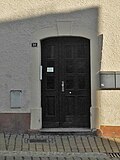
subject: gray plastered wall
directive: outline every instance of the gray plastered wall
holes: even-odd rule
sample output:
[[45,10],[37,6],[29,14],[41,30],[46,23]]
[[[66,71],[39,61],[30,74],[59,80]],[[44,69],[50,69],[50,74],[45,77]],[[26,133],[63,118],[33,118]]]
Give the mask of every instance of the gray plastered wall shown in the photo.
[[[105,1],[99,0],[75,0],[63,1],[53,0],[52,2],[49,0],[29,0],[17,1],[19,0],[12,1],[6,0],[0,2],[0,112],[5,113],[31,113],[31,129],[38,129],[42,127],[42,118],[41,95],[41,83],[39,79],[39,67],[41,64],[41,52],[40,41],[44,38],[55,36],[79,36],[89,38],[91,47],[90,51],[91,53],[91,128],[99,128],[100,125],[120,125],[120,120],[115,115],[120,115],[120,111],[119,107],[120,101],[120,90],[114,91],[115,90],[106,91],[98,91],[99,80],[98,75],[99,71],[119,71],[120,65],[119,61],[120,61],[119,47],[120,41],[120,1],[118,0]],[[10,109],[10,91],[15,89],[16,90],[22,90],[22,104],[20,109]],[[39,47],[32,48],[30,44],[37,41]],[[107,112],[112,112],[111,120]],[[100,39],[102,34],[102,40]],[[35,114],[37,118],[34,118]]]

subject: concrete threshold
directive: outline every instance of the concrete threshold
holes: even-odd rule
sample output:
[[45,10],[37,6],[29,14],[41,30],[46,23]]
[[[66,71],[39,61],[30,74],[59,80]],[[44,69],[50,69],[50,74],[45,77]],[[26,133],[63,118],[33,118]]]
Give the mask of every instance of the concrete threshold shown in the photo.
[[91,129],[85,128],[43,128],[39,131],[44,132],[91,132]]
[[84,128],[41,128],[43,129],[39,130],[39,133],[44,134],[74,134],[87,135],[91,135],[94,133],[90,130],[92,129]]

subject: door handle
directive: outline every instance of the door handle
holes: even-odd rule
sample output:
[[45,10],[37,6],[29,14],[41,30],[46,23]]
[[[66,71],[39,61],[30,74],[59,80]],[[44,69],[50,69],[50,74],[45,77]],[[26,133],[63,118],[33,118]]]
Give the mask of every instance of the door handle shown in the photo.
[[62,92],[64,92],[64,81],[63,80],[61,85],[62,87]]
[[39,71],[39,77],[41,81],[42,79],[42,66],[40,66]]

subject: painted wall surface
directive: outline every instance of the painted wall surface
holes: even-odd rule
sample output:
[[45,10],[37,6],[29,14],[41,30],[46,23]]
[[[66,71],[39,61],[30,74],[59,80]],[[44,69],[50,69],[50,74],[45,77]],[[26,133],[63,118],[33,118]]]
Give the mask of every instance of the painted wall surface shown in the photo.
[[[108,0],[102,1],[104,0],[60,0],[62,1],[56,0],[20,0],[22,1],[14,0],[5,0],[0,2],[0,112],[6,113],[9,112],[13,112],[30,113],[35,114],[36,110],[40,108],[40,90],[39,74],[40,54],[40,50],[39,35],[43,38],[46,30],[46,37],[49,31],[49,36],[56,35],[67,35],[86,36],[91,39],[91,45],[94,46],[91,50],[92,54],[91,63],[92,74],[91,79],[92,92],[93,97],[96,97],[96,92],[99,81],[96,76],[100,70],[103,71],[120,71],[120,56],[119,52],[120,44],[120,1]],[[99,91],[99,96],[92,99],[94,105],[93,110],[100,113],[100,120],[98,126],[99,128],[99,124],[112,125],[120,125],[120,121],[119,117],[120,113],[120,106],[119,108],[120,100],[120,91],[110,90]],[[22,105],[20,109],[10,109],[10,90],[15,90],[22,90]],[[31,45],[32,42],[38,42],[38,48],[32,48]],[[32,128],[37,128],[36,124],[39,125],[39,123],[34,124],[32,121]],[[64,26],[66,21],[68,22],[65,28]],[[63,24],[64,29],[62,32],[61,30]],[[58,29],[53,30],[54,26]],[[53,32],[58,32],[54,35]],[[100,103],[96,103],[97,100]],[[37,121],[40,121],[39,117]],[[67,33],[69,29],[69,34]],[[35,108],[35,112],[33,111]]]
[[111,91],[110,89],[110,91],[106,90],[102,90],[104,91],[100,91],[98,95],[99,95],[99,103],[100,119],[100,123],[101,125],[112,126],[120,126],[120,117],[119,119],[120,115],[120,91],[118,90],[114,91],[116,90]]

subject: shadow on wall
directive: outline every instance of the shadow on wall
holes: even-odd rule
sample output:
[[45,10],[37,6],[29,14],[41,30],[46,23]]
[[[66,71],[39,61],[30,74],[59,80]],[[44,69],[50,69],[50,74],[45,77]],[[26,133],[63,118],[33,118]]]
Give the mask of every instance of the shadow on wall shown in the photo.
[[[0,91],[1,89],[0,96],[0,130],[15,131],[24,131],[30,129],[30,115],[26,114],[26,118],[24,112],[29,114],[33,99],[37,99],[37,91],[33,96],[31,87],[32,85],[34,74],[32,71],[32,66],[34,66],[33,61],[33,54],[31,46],[32,42],[38,42],[38,37],[35,37],[35,33],[40,33],[38,32],[45,28],[56,27],[57,22],[64,22],[66,21],[71,22],[71,35],[75,35],[77,36],[81,35],[82,38],[85,34],[87,36],[84,38],[93,38],[90,36],[97,37],[98,35],[98,16],[99,18],[98,10],[98,6],[93,8],[88,8],[72,11],[70,12],[52,13],[44,15],[40,15],[35,17],[31,17],[23,19],[3,22],[0,23],[0,56],[1,54],[0,63]],[[10,99],[9,95],[11,89],[19,89],[23,90],[23,97],[21,109],[10,109]],[[97,57],[97,61],[92,61],[96,67],[94,72],[95,76],[100,69],[101,54],[97,54],[97,48],[92,55],[93,57]],[[58,36],[62,36],[62,32],[61,34],[57,29],[56,31]],[[23,119],[22,120],[23,115],[26,120],[26,124]],[[17,120],[17,114],[19,114],[19,118]],[[5,113],[9,111],[9,114]],[[19,124],[19,126],[15,124]],[[52,32],[51,35],[52,37]],[[54,37],[54,32],[53,35]],[[92,53],[92,48],[91,51]],[[32,96],[32,101],[31,99]]]

